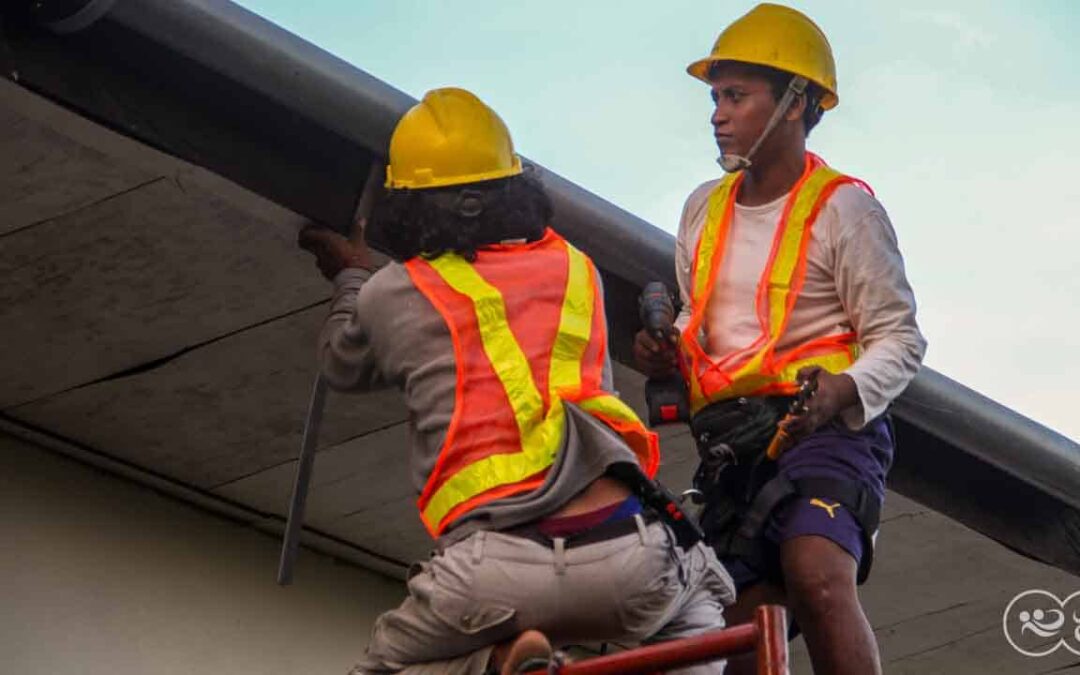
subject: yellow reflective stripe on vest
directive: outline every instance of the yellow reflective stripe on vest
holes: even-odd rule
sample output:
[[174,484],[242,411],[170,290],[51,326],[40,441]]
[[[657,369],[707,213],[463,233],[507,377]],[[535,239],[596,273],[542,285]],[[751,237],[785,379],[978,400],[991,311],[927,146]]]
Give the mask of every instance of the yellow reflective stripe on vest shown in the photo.
[[[752,373],[734,381],[729,388],[724,391],[724,398],[753,395],[756,391],[779,382],[785,382],[792,383],[796,381],[796,375],[802,368],[810,366],[818,366],[831,373],[840,373],[850,366],[854,361],[857,355],[857,348],[853,345],[847,349],[831,353],[821,354],[791,361],[785,365],[773,374]],[[702,401],[701,406],[705,405],[709,401]]]
[[546,414],[526,356],[510,330],[502,293],[484,279],[467,261],[455,254],[445,254],[427,262],[449,286],[472,301],[484,352],[507,394],[520,435],[522,451],[488,456],[472,463],[453,474],[434,493],[423,510],[424,521],[435,526],[456,506],[495,487],[520,482],[551,466],[560,447],[565,426],[563,401],[554,393],[559,388],[580,387],[581,358],[588,344],[591,329],[595,290],[590,281],[588,263],[583,254],[568,245],[569,272],[549,376],[550,403]]
[[641,424],[640,418],[628,405],[616,396],[608,394],[601,394],[578,401],[577,405],[583,410],[595,416],[608,418],[615,421],[637,424]]
[[595,297],[595,289],[592,283],[589,263],[586,256],[568,243],[566,249],[568,256],[568,276],[556,339],[552,352],[549,370],[549,400],[554,400],[557,391],[566,389],[577,390],[581,385],[581,363],[591,337]]
[[693,298],[695,303],[707,302],[707,297],[703,296],[709,291],[709,281],[713,266],[713,259],[720,247],[722,238],[726,239],[726,232],[722,233],[721,228],[725,220],[725,212],[728,208],[733,186],[737,183],[736,175],[730,173],[715,187],[709,198],[705,225],[699,239],[700,243],[695,264],[695,276],[693,282]]
[[[846,349],[796,360],[772,372],[773,351],[786,326],[790,311],[792,284],[802,256],[803,242],[812,213],[825,188],[844,175],[822,164],[812,170],[800,186],[782,224],[776,251],[765,274],[768,325],[763,327],[765,342],[753,355],[733,371],[726,372],[726,380],[730,383],[720,391],[704,392],[700,378],[711,364],[696,362],[692,364],[689,385],[692,411],[696,412],[710,401],[749,394],[779,382],[793,382],[799,369],[808,365],[818,365],[832,372],[842,371],[854,361],[856,353]],[[723,255],[730,220],[727,215],[735,199],[733,188],[737,183],[736,176],[728,175],[716,186],[709,197],[707,214],[695,262],[692,296],[695,304],[695,316],[703,316],[713,290],[710,280],[713,267],[720,263],[717,257]]]
[[[720,232],[727,220],[725,212],[728,208],[733,189],[737,182],[737,174],[728,174],[723,178],[710,195],[704,228],[700,236],[693,267],[694,276],[691,297],[695,306],[704,307],[708,301],[709,283],[714,265],[714,258],[726,237],[726,231]],[[692,404],[704,397],[697,374],[693,373],[688,379],[690,400]],[[692,317],[691,324],[695,329],[700,329],[700,325]],[[691,369],[697,368],[696,359],[691,359]],[[697,340],[696,334],[692,339]]]
[[802,369],[809,366],[818,366],[831,373],[840,373],[850,366],[859,356],[859,347],[852,343],[846,349],[793,360],[777,370],[773,377],[773,381],[790,382],[795,382],[797,373]]
[[466,260],[455,254],[444,254],[428,262],[446,283],[456,291],[468,297],[472,302],[484,351],[507,394],[520,430],[524,432],[529,422],[540,417],[543,410],[543,399],[533,380],[528,360],[510,329],[503,298],[499,290],[487,282]]
[[788,214],[776,253],[769,270],[767,296],[769,323],[767,327],[768,337],[766,344],[731,376],[736,381],[761,371],[765,364],[765,359],[778,341],[786,325],[789,312],[788,303],[794,275],[799,262],[803,239],[810,214],[825,187],[834,179],[843,175],[823,165],[813,171],[794,197],[794,203]]
[[843,175],[827,166],[822,166],[811,173],[795,197],[795,201],[788,215],[787,224],[782,235],[779,247],[770,271],[768,295],[770,321],[769,326],[770,336],[774,341],[778,339],[786,321],[788,299],[795,270],[799,261],[803,238],[811,212],[825,187],[833,180]]

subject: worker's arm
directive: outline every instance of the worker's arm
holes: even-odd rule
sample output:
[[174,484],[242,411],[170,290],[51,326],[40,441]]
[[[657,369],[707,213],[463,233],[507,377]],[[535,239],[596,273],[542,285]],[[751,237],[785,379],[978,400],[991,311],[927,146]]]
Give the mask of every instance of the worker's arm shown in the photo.
[[844,372],[854,383],[859,403],[842,411],[842,419],[850,428],[858,428],[883,413],[888,405],[901,394],[918,370],[926,349],[926,342],[916,322],[916,302],[908,280],[894,230],[884,210],[872,199],[872,206],[862,217],[847,223],[838,222],[833,235],[835,258],[833,262],[838,296],[845,309],[863,351],[858,360]]
[[676,328],[681,332],[689,322],[693,311],[692,298],[692,283],[691,276],[697,244],[704,224],[704,210],[707,206],[707,192],[701,186],[691,194],[684,206],[677,232],[675,254],[675,270],[681,307],[675,321]]
[[367,321],[379,311],[364,289],[374,270],[375,264],[370,251],[364,243],[361,224],[357,228],[358,235],[350,240],[329,229],[313,225],[306,226],[299,234],[299,245],[315,255],[317,264],[324,277],[334,281],[334,291],[329,314],[320,333],[318,344],[318,360],[321,370],[329,385],[338,390],[369,390],[387,385],[379,369],[371,347]]
[[[849,206],[843,211],[855,210],[855,217],[833,220],[828,236],[837,294],[863,349],[858,361],[842,373],[832,374],[816,366],[800,370],[799,380],[816,379],[816,389],[803,414],[786,418],[781,425],[792,440],[802,437],[838,415],[849,428],[857,429],[884,412],[886,408],[904,389],[918,370],[927,344],[916,324],[914,295],[907,280],[895,233],[882,206],[865,192],[847,194]],[[862,190],[852,185],[842,190]]]

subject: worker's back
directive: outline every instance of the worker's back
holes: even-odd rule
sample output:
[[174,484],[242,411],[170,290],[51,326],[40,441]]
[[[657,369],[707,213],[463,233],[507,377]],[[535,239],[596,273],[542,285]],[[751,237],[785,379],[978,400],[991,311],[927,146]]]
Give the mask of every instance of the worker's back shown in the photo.
[[[335,297],[320,339],[320,360],[328,383],[343,390],[396,385],[410,409],[412,434],[411,465],[421,519],[438,544],[433,557],[413,570],[405,603],[379,618],[364,658],[353,672],[483,673],[494,667],[507,672],[536,644],[550,648],[540,631],[561,642],[658,640],[693,635],[723,626],[722,604],[734,601],[731,579],[672,502],[650,480],[660,460],[656,437],[612,391],[600,278],[591,261],[548,227],[553,211],[538,179],[524,174],[502,121],[476,98],[460,90],[433,91],[400,122],[392,140],[387,194],[375,208],[371,221],[397,262],[375,273],[365,244],[311,228],[301,233],[301,244],[316,254],[324,274],[335,281]],[[702,673],[719,673],[722,663],[694,668]],[[514,639],[509,654],[495,648]]]
[[[471,457],[519,451],[522,437],[499,372],[493,368],[473,311],[473,303],[444,283],[428,262],[415,259],[405,264],[391,263],[366,280],[367,273],[346,271],[340,276],[338,298],[356,298],[332,310],[340,320],[328,322],[324,336],[323,367],[332,384],[341,389],[361,389],[382,384],[397,386],[402,391],[410,413],[412,481],[419,495],[429,485],[450,433],[463,454]],[[546,409],[551,405],[552,364],[563,311],[568,268],[562,241],[550,230],[541,240],[491,246],[479,250],[472,266],[478,276],[498,290],[506,322],[505,329],[487,330],[490,343],[511,337]],[[609,427],[571,401],[565,401],[567,421],[558,450],[559,461],[550,476],[529,474],[534,480],[527,496],[518,491],[514,499],[493,501],[459,519],[446,534],[455,540],[478,528],[505,529],[555,511],[615,463],[640,463],[625,441]],[[597,275],[595,293],[590,292],[592,320],[581,327],[580,361],[586,365],[576,391],[562,393],[571,396],[582,391],[612,391],[611,368],[605,342],[606,329]]]

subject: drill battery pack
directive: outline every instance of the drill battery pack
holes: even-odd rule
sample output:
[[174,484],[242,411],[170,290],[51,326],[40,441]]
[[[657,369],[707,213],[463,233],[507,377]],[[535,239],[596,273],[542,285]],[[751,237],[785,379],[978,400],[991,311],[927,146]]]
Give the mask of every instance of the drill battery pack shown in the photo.
[[648,411],[648,421],[650,428],[661,424],[682,423],[688,422],[690,417],[687,389],[683,377],[677,376],[662,378],[651,378],[646,381],[645,388],[645,398]]

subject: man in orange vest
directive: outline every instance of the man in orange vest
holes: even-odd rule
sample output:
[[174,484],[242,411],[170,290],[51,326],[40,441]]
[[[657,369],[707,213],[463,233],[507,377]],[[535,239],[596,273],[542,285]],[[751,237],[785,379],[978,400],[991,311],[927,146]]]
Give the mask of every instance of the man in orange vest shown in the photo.
[[[702,460],[694,482],[706,496],[701,525],[739,587],[739,599],[727,616],[741,622],[756,605],[766,602],[786,603],[804,634],[816,673],[880,673],[876,643],[855,591],[869,572],[886,474],[893,458],[893,437],[884,411],[917,372],[926,346],[915,320],[915,303],[890,221],[866,184],[836,171],[805,149],[807,134],[838,101],[833,55],[824,34],[809,18],[790,8],[764,3],[722,31],[709,56],[690,65],[687,72],[710,85],[714,108],[711,121],[725,177],[702,184],[686,201],[677,238],[676,265],[683,307],[676,325],[682,333],[665,345],[640,332],[634,346],[639,365],[650,376],[665,376],[680,368],[687,382],[694,434]],[[767,451],[779,425],[783,428],[787,451],[771,458]],[[785,417],[801,388],[798,414]],[[752,672],[735,661],[731,671]]]
[[[350,241],[325,229],[305,227],[299,243],[316,255],[321,271],[335,282],[334,300],[318,346],[323,375],[335,389],[359,390],[388,385],[401,389],[411,414],[411,464],[421,520],[437,543],[435,555],[408,580],[409,596],[400,607],[379,617],[365,656],[353,672],[465,673],[514,672],[527,656],[550,657],[551,643],[615,640],[659,640],[695,634],[723,626],[722,603],[734,600],[732,582],[706,544],[681,540],[648,503],[659,458],[656,438],[613,392],[599,274],[590,260],[547,226],[553,210],[538,180],[524,171],[502,119],[464,89],[433,90],[401,119],[391,139],[386,194],[376,205],[370,221],[395,261],[376,272],[363,239]],[[722,662],[694,668],[692,672],[720,673]]]

